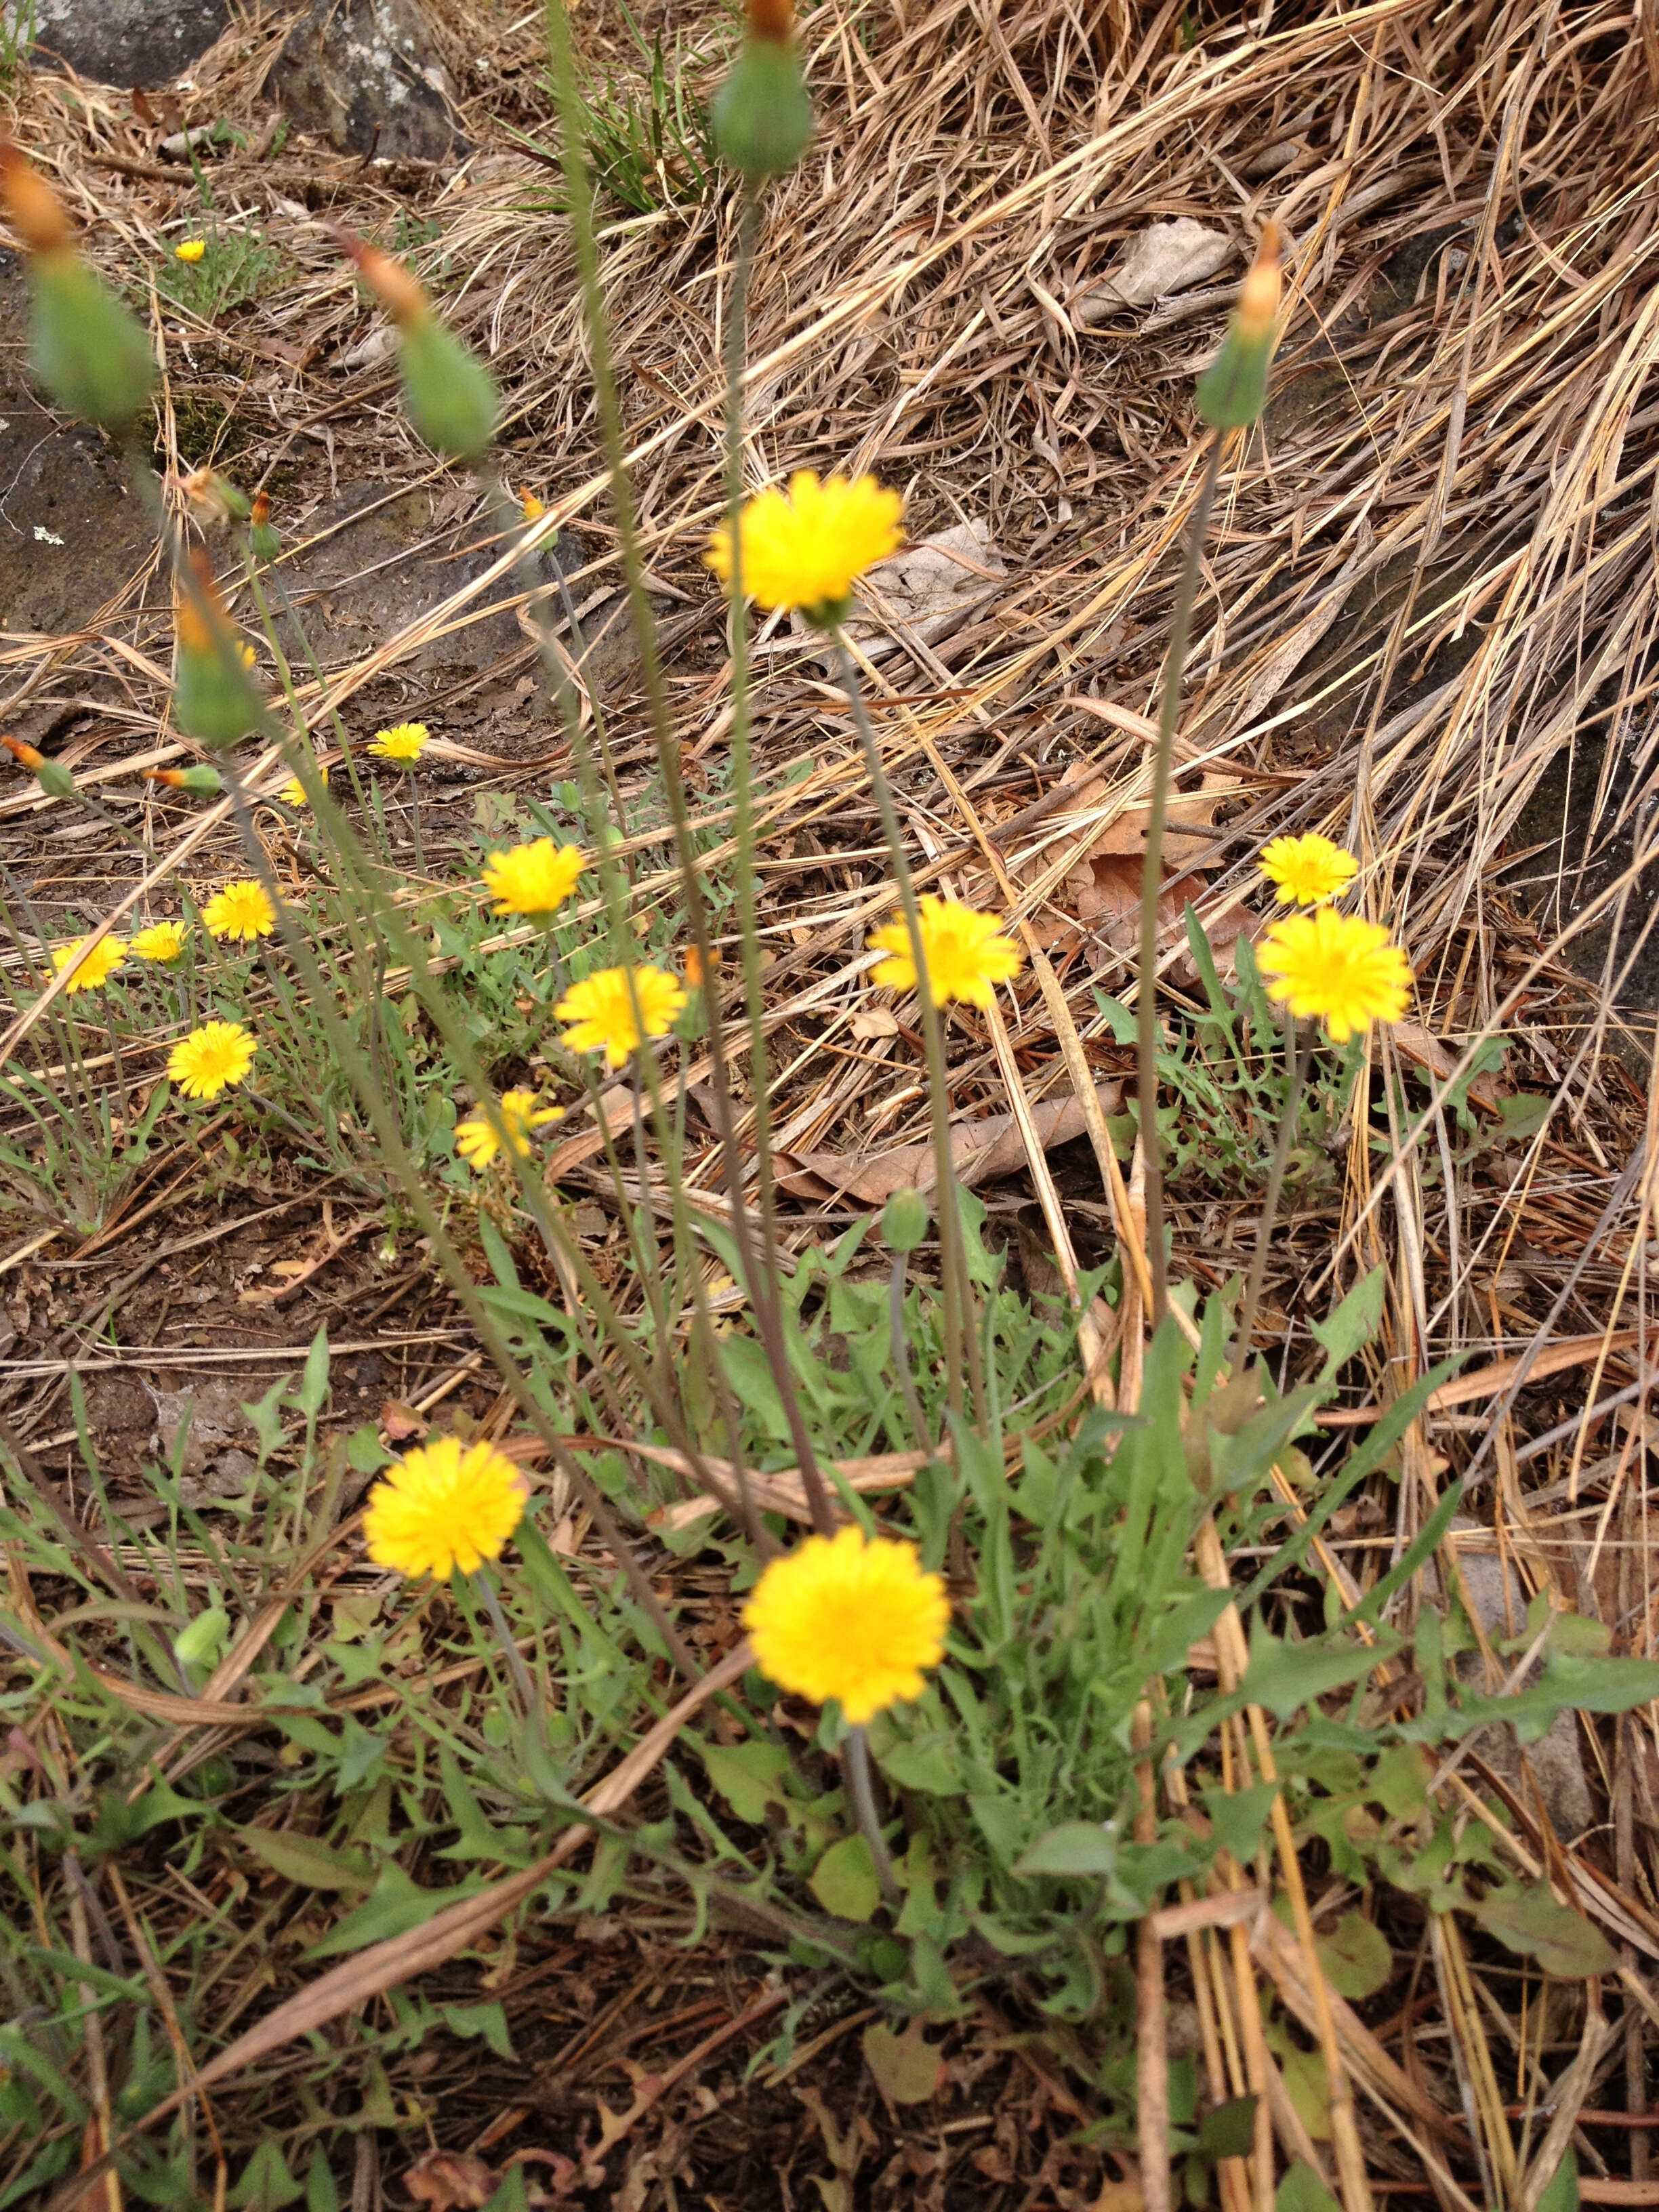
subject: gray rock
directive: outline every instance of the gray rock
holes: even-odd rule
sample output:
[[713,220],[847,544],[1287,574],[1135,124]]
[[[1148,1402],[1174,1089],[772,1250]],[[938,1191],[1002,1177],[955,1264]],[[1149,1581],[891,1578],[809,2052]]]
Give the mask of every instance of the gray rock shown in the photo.
[[[98,82],[123,87],[157,88],[185,73],[227,27],[229,0],[37,0],[35,41],[30,55],[37,66],[65,64],[81,76]],[[9,27],[27,9],[23,0],[5,0],[3,11]]]
[[323,135],[336,149],[402,160],[443,161],[467,149],[453,113],[453,86],[437,54],[429,26],[413,0],[315,0],[289,36],[267,80],[266,89],[297,128]]
[[[1555,1834],[1565,1844],[1590,1826],[1594,1815],[1573,1712],[1559,1712],[1547,1735],[1526,1747],[1525,1754]],[[1467,1542],[1457,1547],[1457,1558],[1467,1594],[1490,1641],[1506,1639],[1525,1631],[1528,1595],[1517,1573],[1499,1557],[1495,1537],[1482,1529],[1492,1548],[1476,1549]],[[1474,1741],[1480,1754],[1526,1803],[1530,1797],[1522,1770],[1522,1752],[1512,1728],[1504,1724],[1481,1730]],[[1492,1693],[1482,1655],[1476,1651],[1461,1653],[1455,1662],[1459,1676],[1480,1695]],[[1459,1517],[1451,1523],[1453,1533],[1480,1530],[1480,1523]],[[1515,1662],[1498,1660],[1506,1678]]]
[[246,1387],[216,1379],[177,1391],[152,1391],[156,1411],[156,1437],[163,1460],[171,1468],[181,1431],[185,1436],[179,1466],[182,1476],[199,1480],[222,1459],[245,1463],[251,1472],[253,1464],[239,1447],[252,1439],[254,1431],[239,1401]]

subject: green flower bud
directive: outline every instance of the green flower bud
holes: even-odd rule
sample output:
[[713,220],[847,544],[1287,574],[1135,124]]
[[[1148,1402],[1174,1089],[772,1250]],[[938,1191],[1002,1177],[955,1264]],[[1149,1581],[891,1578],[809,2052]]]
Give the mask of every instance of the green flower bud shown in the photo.
[[156,373],[150,347],[143,330],[95,273],[73,252],[61,252],[34,258],[28,267],[34,302],[31,329],[31,367],[41,384],[62,409],[115,433],[125,428],[147,404]]
[[892,1194],[884,1209],[881,1224],[883,1237],[892,1250],[907,1254],[916,1249],[927,1237],[930,1224],[930,1210],[920,1189],[908,1186]]
[[494,380],[476,356],[429,313],[405,323],[400,330],[400,362],[406,407],[416,431],[434,451],[447,459],[475,460],[489,445],[499,412],[499,397]]
[[42,754],[36,747],[8,734],[0,739],[0,744],[24,768],[34,775],[43,793],[50,798],[61,799],[74,796],[77,787],[70,773],[58,761]]
[[174,713],[179,728],[203,744],[222,748],[232,745],[263,725],[264,704],[243,668],[232,665],[216,651],[202,652],[182,645],[179,653],[174,692]]
[[745,42],[712,105],[711,121],[715,146],[728,165],[750,179],[785,174],[798,164],[812,135],[812,111],[794,43],[751,36]]
[[230,1632],[229,1616],[222,1607],[215,1604],[193,1618],[173,1642],[173,1652],[179,1663],[188,1669],[212,1664],[222,1649]]
[[1246,427],[1258,419],[1265,404],[1267,373],[1276,343],[1276,319],[1281,293],[1281,240],[1276,224],[1266,223],[1256,259],[1244,279],[1220,352],[1199,380],[1195,393],[1197,412],[1210,427],[1221,430]]

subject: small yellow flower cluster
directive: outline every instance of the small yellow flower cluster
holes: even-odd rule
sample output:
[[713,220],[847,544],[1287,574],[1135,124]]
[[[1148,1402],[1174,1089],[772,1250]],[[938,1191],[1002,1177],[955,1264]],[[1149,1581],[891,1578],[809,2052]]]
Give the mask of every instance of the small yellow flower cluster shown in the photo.
[[1312,909],[1280,919],[1267,933],[1256,955],[1273,1000],[1286,1006],[1292,1017],[1322,1018],[1334,1042],[1344,1043],[1376,1022],[1397,1023],[1406,1013],[1413,975],[1405,954],[1382,927],[1361,917],[1337,914],[1329,904],[1350,886],[1358,872],[1356,857],[1317,833],[1275,838],[1261,849],[1261,866],[1279,902]]

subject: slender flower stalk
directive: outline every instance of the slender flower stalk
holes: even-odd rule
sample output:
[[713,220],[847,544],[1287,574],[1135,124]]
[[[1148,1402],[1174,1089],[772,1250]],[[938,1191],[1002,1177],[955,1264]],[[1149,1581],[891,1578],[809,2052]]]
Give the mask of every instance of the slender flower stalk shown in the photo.
[[1164,838],[1182,679],[1204,544],[1218,477],[1223,436],[1213,431],[1208,443],[1172,616],[1170,641],[1166,658],[1142,879],[1137,1010],[1137,1069],[1139,1131],[1145,1161],[1146,1218],[1154,1328],[1163,1321],[1168,1305],[1168,1285],[1161,1146],[1157,1123],[1158,1091],[1156,983]]
[[976,1414],[982,1419],[985,1401],[983,1370],[967,1271],[957,1183],[951,1149],[949,1097],[940,1017],[929,975],[923,920],[904,848],[902,835],[853,657],[842,630],[833,631],[842,686],[848,696],[894,869],[921,1015],[929,1087],[930,1116],[934,1153],[943,1299],[947,1404],[953,1416],[963,1413],[963,1368],[965,1364]]
[[1252,1336],[1261,1302],[1272,1239],[1289,1158],[1298,1121],[1304,1072],[1296,1016],[1287,1012],[1285,1018],[1285,1089],[1247,1285],[1237,1317],[1232,1366],[1237,1373],[1250,1358]]

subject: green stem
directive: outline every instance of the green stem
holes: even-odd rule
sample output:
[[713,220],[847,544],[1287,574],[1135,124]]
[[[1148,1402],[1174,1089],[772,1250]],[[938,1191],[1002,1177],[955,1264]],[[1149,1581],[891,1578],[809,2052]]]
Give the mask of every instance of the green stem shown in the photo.
[[882,1830],[875,1802],[866,1729],[860,1726],[849,1729],[842,1749],[843,1769],[849,1798],[860,1832],[866,1840],[884,1902],[890,1907],[901,1903],[902,1895],[894,1865]]
[[1264,1285],[1271,1242],[1290,1153],[1297,1123],[1303,1079],[1303,1066],[1296,1017],[1286,1011],[1286,1086],[1249,1279],[1236,1332],[1233,1371],[1240,1370],[1250,1357],[1251,1339]]
[[1223,434],[1212,434],[1190,526],[1185,556],[1172,615],[1170,641],[1164,667],[1161,710],[1142,878],[1137,1029],[1139,1119],[1145,1162],[1146,1235],[1153,1299],[1152,1325],[1163,1322],[1168,1302],[1161,1147],[1157,1125],[1158,1088],[1156,983],[1159,930],[1158,908],[1162,884],[1164,836],[1183,676],[1205,540],[1218,477]]
[[895,1254],[890,1279],[889,1305],[890,1346],[897,1378],[916,1446],[931,1453],[934,1448],[911,1373],[904,1313],[904,1297],[908,1255],[902,1250]]
[[528,1718],[536,1710],[537,1700],[532,1681],[516,1643],[488,1569],[481,1567],[470,1577],[471,1588],[490,1617],[502,1655],[511,1674],[525,1716]]
[[982,1422],[985,1407],[984,1378],[968,1279],[956,1180],[950,1143],[950,1107],[941,1022],[928,977],[919,906],[895,806],[852,655],[840,626],[833,631],[842,686],[848,694],[891,858],[915,971],[929,1085],[944,1299],[947,1402],[952,1416],[963,1412],[962,1366],[964,1351],[976,1416]]

